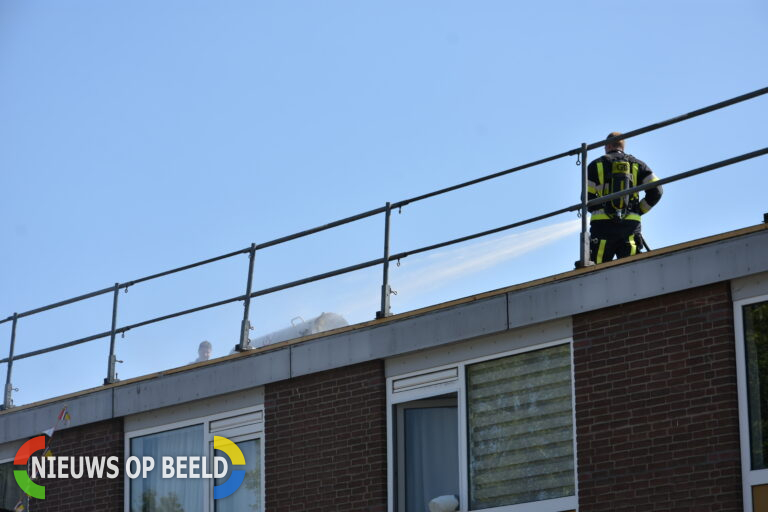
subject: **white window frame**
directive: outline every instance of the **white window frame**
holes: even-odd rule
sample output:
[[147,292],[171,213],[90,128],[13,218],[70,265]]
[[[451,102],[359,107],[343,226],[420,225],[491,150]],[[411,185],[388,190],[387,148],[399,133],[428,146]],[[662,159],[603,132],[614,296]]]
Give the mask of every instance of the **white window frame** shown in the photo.
[[[213,439],[215,435],[226,437],[234,441],[259,439],[261,455],[260,459],[260,471],[261,505],[263,510],[265,506],[264,415],[264,405],[251,407],[229,411],[187,420],[179,421],[125,433],[124,461],[130,457],[131,441],[134,438],[155,434],[186,427],[198,425],[203,425],[203,447],[208,459],[212,461],[213,451]],[[211,432],[211,424],[216,421],[259,412],[261,416],[260,422],[251,423],[243,426],[236,426]],[[214,508],[213,491],[213,479],[209,479],[208,485],[204,486],[203,492],[204,512],[213,512]],[[130,512],[130,480],[123,469],[124,479],[124,512]]]
[[768,484],[768,469],[756,470],[751,470],[751,463],[748,397],[747,384],[747,375],[744,330],[743,306],[764,302],[768,302],[768,294],[735,301],[733,305],[734,311],[734,330],[736,347],[736,359],[740,437],[743,496],[744,512],[753,512],[752,493],[752,486]]
[[[386,399],[387,411],[387,472],[388,512],[396,512],[395,489],[400,483],[394,481],[396,452],[394,431],[395,406],[418,400],[424,400],[452,393],[457,393],[459,452],[459,512],[473,512],[468,507],[468,498],[469,486],[467,432],[466,367],[473,364],[566,344],[570,345],[571,363],[571,382],[574,470],[574,495],[566,497],[527,503],[482,509],[482,512],[559,512],[567,510],[578,510],[578,475],[575,398],[575,380],[573,358],[573,338],[567,338],[467,360],[460,362],[390,377],[386,379],[387,393]],[[401,391],[394,392],[395,383],[404,379],[412,379],[413,385],[407,386]],[[449,372],[455,369],[455,378],[449,378]],[[423,383],[420,382],[419,376],[424,376]],[[429,379],[430,374],[435,378]]]

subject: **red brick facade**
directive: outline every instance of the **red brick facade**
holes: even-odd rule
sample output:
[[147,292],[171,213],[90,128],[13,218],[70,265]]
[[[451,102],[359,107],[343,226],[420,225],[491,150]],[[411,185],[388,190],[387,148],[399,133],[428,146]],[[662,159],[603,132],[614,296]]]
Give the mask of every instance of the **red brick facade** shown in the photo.
[[51,445],[51,449],[57,457],[75,456],[106,457],[115,456],[119,457],[120,476],[115,479],[89,479],[85,476],[80,479],[67,479],[63,480],[49,479],[40,482],[46,489],[46,500],[31,499],[30,510],[37,512],[92,512],[97,510],[101,512],[122,512],[124,507],[123,499],[124,485],[123,473],[124,447],[123,419],[116,419],[55,432]]
[[[574,359],[579,499],[579,512],[618,511],[742,511],[738,407],[732,307],[729,283],[719,283],[574,316]],[[270,512],[383,512],[387,511],[386,393],[383,361],[373,361],[265,385],[265,457],[266,509]],[[32,511],[123,511],[123,421],[118,419],[56,432],[52,449],[57,456],[118,456],[122,476],[116,479],[45,481],[47,500],[32,500]]]
[[732,305],[728,283],[720,283],[574,316],[574,348],[580,511],[742,511],[739,441],[739,429]]
[[265,390],[266,436],[265,468],[266,472],[266,509],[272,512],[346,511],[363,512],[384,512],[386,508],[386,448],[385,379],[382,361],[374,361],[267,385]]

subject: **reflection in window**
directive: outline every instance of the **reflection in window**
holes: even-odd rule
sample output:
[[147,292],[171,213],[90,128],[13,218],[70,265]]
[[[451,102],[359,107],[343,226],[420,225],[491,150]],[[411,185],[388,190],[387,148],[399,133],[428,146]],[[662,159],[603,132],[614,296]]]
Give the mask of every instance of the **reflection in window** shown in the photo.
[[12,511],[18,500],[23,495],[15,481],[13,474],[14,467],[12,461],[0,464],[0,511]]
[[768,302],[747,305],[743,307],[745,349],[746,358],[750,438],[751,464],[753,470],[766,469],[768,465]]
[[197,479],[162,478],[161,460],[163,456],[204,456],[203,425],[192,426],[133,438],[130,443],[131,456],[141,457],[152,457],[157,464],[145,479],[139,478],[130,480],[130,512],[203,512],[203,495],[205,480]]
[[469,468],[469,498],[471,510],[532,502],[575,495],[570,347],[568,344],[474,364],[467,367],[467,405]]
[[399,511],[404,512],[420,512],[428,510],[428,503],[439,496],[459,494],[458,463],[458,426],[456,400],[454,399],[435,401],[416,401],[398,408],[398,418],[400,437],[400,469],[402,473]]
[[[245,461],[245,477],[242,485],[231,495],[225,498],[216,500],[214,502],[216,512],[261,512],[261,469],[260,465],[261,457],[261,446],[259,439],[241,441],[234,441],[243,453]],[[241,467],[233,468],[233,464],[229,463],[227,473],[223,478],[215,480],[215,485],[219,485],[228,480],[233,469],[244,469]],[[214,455],[229,460],[226,454],[220,450],[216,450]]]

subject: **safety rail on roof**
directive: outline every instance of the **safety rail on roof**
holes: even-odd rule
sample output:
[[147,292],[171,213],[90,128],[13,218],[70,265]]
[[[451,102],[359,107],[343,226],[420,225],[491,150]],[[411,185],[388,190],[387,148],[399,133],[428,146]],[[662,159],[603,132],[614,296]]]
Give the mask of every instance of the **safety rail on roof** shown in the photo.
[[[251,349],[248,333],[249,329],[250,302],[253,298],[377,265],[382,265],[381,308],[376,314],[377,319],[391,315],[390,306],[389,263],[413,255],[434,250],[518,227],[569,212],[579,212],[581,219],[580,250],[580,265],[587,266],[589,257],[588,207],[630,194],[768,154],[768,147],[674,175],[660,180],[589,201],[587,193],[587,151],[601,147],[611,142],[630,138],[681,122],[767,94],[767,87],[660,122],[631,131],[616,137],[588,144],[548,157],[418,196],[396,202],[310,229],[259,244],[253,243],[249,247],[166,271],[112,286],[7,317],[1,323],[12,322],[9,356],[0,361],[7,364],[4,397],[0,410],[12,407],[12,373],[14,361],[40,355],[104,338],[110,339],[107,373],[104,384],[116,383],[116,366],[115,344],[117,335],[147,325],[240,301],[245,303],[237,350],[244,351]],[[577,155],[581,165],[581,191],[580,202],[548,213],[510,224],[443,242],[390,255],[390,217],[393,209],[563,158]],[[383,257],[253,292],[254,259],[257,251],[380,214],[384,214]],[[141,283],[233,257],[242,254],[250,255],[245,294],[121,327],[117,323],[119,291]],[[113,293],[111,330],[15,356],[16,328],[20,319],[77,302],[103,295]]]

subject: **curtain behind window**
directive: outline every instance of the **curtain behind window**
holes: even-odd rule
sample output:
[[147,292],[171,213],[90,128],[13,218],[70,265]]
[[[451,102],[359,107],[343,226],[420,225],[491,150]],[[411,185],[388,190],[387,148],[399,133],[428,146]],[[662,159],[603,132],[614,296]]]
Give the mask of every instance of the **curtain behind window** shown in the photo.
[[162,456],[204,456],[203,425],[192,426],[131,439],[131,456],[142,457],[146,456],[154,458],[155,466],[146,479],[138,478],[130,480],[130,512],[203,512],[203,487],[210,480],[202,479],[194,479],[162,478]]
[[448,407],[412,408],[404,409],[404,421],[406,504],[405,512],[428,512],[428,502],[434,498],[444,495],[459,495],[458,468],[458,454],[457,407]]
[[566,344],[467,366],[467,395],[470,479],[470,509],[474,510],[571,496],[575,493],[574,470],[570,346]]

